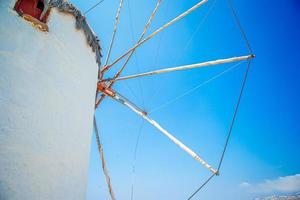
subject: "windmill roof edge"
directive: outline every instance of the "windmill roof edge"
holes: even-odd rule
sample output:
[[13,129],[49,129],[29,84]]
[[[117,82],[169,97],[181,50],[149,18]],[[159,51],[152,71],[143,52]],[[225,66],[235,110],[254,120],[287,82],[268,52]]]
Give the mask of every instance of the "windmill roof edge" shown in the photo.
[[86,38],[88,44],[96,55],[96,61],[99,67],[101,66],[101,56],[102,58],[101,50],[100,41],[99,39],[92,29],[87,21],[85,16],[81,13],[81,11],[72,4],[70,2],[63,0],[46,0],[45,3],[48,8],[56,8],[61,12],[62,12],[73,15],[76,20],[76,29],[79,29],[83,31]]

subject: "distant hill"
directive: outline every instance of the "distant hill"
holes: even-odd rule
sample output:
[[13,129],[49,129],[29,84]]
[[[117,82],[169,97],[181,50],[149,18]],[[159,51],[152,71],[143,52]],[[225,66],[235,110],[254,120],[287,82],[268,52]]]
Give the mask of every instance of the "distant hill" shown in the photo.
[[272,196],[260,198],[256,198],[253,200],[300,200],[300,192],[299,194],[286,196],[287,195],[281,196]]

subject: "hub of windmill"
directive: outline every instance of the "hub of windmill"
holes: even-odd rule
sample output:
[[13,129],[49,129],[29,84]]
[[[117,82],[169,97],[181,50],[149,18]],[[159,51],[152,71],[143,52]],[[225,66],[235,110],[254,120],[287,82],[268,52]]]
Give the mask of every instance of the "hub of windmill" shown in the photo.
[[106,95],[113,97],[115,96],[116,92],[110,88],[103,82],[99,81],[97,85],[97,88],[98,92],[101,92],[105,94]]

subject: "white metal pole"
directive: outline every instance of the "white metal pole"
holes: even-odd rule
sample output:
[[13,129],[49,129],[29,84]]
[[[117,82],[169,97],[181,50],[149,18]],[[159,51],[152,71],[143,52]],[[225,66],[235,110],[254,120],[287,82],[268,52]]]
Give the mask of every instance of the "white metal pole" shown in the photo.
[[[158,1],[150,17],[147,22],[141,35],[137,43],[138,43],[143,39],[145,34],[149,27],[151,23],[154,18],[154,17],[157,12],[162,0],[158,0]],[[126,66],[132,56],[135,51],[134,49],[129,55],[123,65],[115,75],[111,82],[109,83],[108,87],[111,88],[115,82],[114,80],[119,77],[122,72]],[[103,93],[100,98],[96,101],[95,107],[97,108],[98,106],[105,97],[105,96]],[[102,79],[103,75],[103,73],[100,73],[100,75],[99,79]]]
[[137,106],[121,95],[117,93],[116,92],[115,96],[110,96],[114,99],[126,106],[139,115],[155,127],[171,140],[173,142],[183,150],[191,156],[214,174],[218,174],[218,171],[214,169],[205,161],[192,150],[176,138],[172,135],[166,130],[160,126],[157,122],[149,117],[148,116],[143,110],[137,107]]
[[[155,14],[156,14],[161,3],[161,0],[158,0],[158,1],[150,17],[147,22],[141,35],[140,36],[140,37],[137,43],[138,43],[143,39],[145,34],[149,27],[151,23],[154,18]],[[114,80],[119,77],[122,72],[128,63],[133,54],[134,54],[135,50],[136,49],[132,50],[128,57],[127,58],[123,65],[120,69],[115,75],[113,80]],[[110,83],[109,86],[110,87],[112,86],[114,81]]]
[[105,61],[105,65],[107,65],[108,64],[111,52],[115,38],[116,33],[119,21],[119,18],[121,10],[123,4],[123,0],[120,0],[119,6],[118,7],[116,16],[115,20],[114,29],[112,34],[112,38],[110,44],[107,56]]
[[[252,59],[255,56],[253,55],[249,55],[245,56],[235,57],[225,59],[221,59],[212,61],[210,61],[199,63],[188,65],[181,66],[169,68],[157,70],[152,71],[138,74],[121,77],[117,78],[115,81],[125,80],[139,77],[148,76],[152,75],[165,73],[183,70],[185,70],[203,67],[216,65],[228,63],[235,62]],[[108,79],[104,81],[108,81],[111,79]]]
[[115,60],[115,61],[108,65],[103,68],[102,71],[103,72],[107,70],[122,59],[129,54],[129,53],[137,48],[143,44],[157,34],[163,30],[176,22],[192,12],[196,9],[203,5],[205,3],[209,1],[207,0],[203,0],[201,1],[186,11],[178,16],[161,27],[159,28],[147,37],[135,45],[131,48],[125,53]]

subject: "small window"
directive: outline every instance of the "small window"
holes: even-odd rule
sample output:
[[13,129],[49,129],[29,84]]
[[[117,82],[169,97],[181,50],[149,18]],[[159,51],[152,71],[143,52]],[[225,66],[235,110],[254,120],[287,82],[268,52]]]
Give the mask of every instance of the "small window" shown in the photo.
[[[15,10],[22,16],[26,15],[28,19],[28,15],[36,19],[41,22],[45,23],[49,14],[49,11],[48,11],[44,12],[45,6],[44,4],[44,0],[18,0],[16,4],[15,5]],[[44,15],[43,17],[42,15],[43,11],[45,14]]]
[[42,12],[44,9],[44,5],[43,1],[39,0],[37,4],[37,8],[41,10]]

